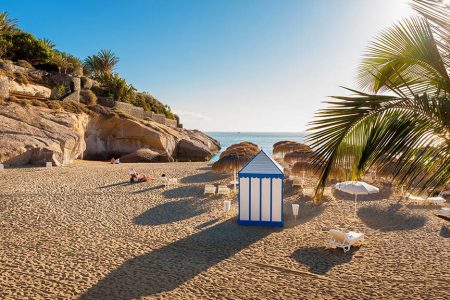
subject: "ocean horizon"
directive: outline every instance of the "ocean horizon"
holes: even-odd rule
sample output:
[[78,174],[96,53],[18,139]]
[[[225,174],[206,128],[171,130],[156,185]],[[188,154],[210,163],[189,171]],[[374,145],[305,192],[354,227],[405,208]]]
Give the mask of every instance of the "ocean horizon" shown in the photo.
[[208,131],[206,134],[219,141],[221,148],[219,152],[211,158],[211,161],[216,161],[222,152],[228,147],[233,144],[245,141],[251,142],[256,144],[269,155],[272,155],[273,144],[279,141],[286,140],[290,140],[300,142],[304,142],[306,134],[306,132],[238,132],[240,131],[230,132]]

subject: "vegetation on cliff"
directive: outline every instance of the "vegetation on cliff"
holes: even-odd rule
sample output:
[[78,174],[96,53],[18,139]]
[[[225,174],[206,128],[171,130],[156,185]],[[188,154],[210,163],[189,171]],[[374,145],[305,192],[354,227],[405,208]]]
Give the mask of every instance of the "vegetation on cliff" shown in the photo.
[[57,72],[79,76],[85,75],[99,82],[100,86],[92,90],[95,94],[95,98],[89,94],[89,104],[93,103],[97,96],[106,97],[110,97],[115,101],[127,102],[142,108],[147,111],[151,111],[159,114],[163,114],[169,119],[176,119],[169,106],[163,104],[147,92],[137,92],[137,90],[116,72],[113,71],[120,59],[110,50],[101,50],[96,54],[87,57],[83,62],[79,59],[68,53],[55,49],[55,44],[51,41],[47,39],[38,39],[34,35],[20,30],[17,26],[17,21],[8,17],[7,12],[0,12],[0,59],[13,62],[17,65],[30,68],[31,67],[51,72]]

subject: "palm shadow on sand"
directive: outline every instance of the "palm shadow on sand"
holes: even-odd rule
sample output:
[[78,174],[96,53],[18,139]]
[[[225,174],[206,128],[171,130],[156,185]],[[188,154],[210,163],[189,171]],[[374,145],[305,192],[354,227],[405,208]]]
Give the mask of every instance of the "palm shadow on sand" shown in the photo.
[[247,227],[238,225],[234,218],[213,226],[161,248],[128,260],[97,283],[83,294],[80,299],[135,299],[160,293],[170,291],[202,272],[233,255],[252,244],[278,230],[273,228],[259,227]]
[[334,267],[340,265],[345,264],[351,262],[354,253],[360,249],[357,247],[353,247],[346,253],[343,252],[342,249],[329,249],[322,247],[312,247],[308,248],[302,248],[295,251],[290,257],[300,263],[309,267],[309,271],[316,274],[325,274]]
[[151,208],[133,219],[134,223],[138,225],[148,225],[153,226],[175,222],[191,218],[199,215],[206,212],[206,202],[201,200],[197,198],[187,198],[189,199],[184,199],[167,202]]
[[[369,201],[376,201],[384,199],[388,199],[393,193],[393,189],[391,185],[380,185],[382,186],[378,186],[379,190],[379,193],[370,194],[366,195],[358,195],[357,200],[358,201],[362,202]],[[345,200],[349,200],[354,201],[355,196],[351,194],[337,190],[337,189],[333,188],[332,190],[332,194],[336,199]]]
[[181,179],[180,182],[185,183],[204,183],[217,181],[225,179],[231,176],[227,174],[226,174],[211,172],[213,171],[208,171],[208,172],[187,176]]
[[426,217],[411,214],[404,210],[401,210],[402,206],[399,204],[393,204],[386,208],[382,208],[375,206],[362,207],[358,211],[358,215],[361,220],[370,228],[379,230],[384,232],[391,231],[397,231],[412,230],[417,229],[423,227],[426,221]]

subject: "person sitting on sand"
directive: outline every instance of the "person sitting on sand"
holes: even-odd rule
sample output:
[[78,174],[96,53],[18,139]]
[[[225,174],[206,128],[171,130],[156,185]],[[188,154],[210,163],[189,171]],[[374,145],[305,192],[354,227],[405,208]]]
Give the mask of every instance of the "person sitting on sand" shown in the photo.
[[111,164],[115,164],[116,162],[115,158],[113,157],[110,161]]

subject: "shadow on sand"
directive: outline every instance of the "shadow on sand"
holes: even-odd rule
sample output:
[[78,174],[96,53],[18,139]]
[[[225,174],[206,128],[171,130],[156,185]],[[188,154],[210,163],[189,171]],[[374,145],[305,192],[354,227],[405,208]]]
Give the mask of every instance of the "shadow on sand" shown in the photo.
[[140,225],[151,225],[153,226],[175,222],[191,218],[199,215],[206,212],[205,202],[200,199],[196,198],[187,198],[189,199],[184,199],[167,202],[151,208],[145,212],[138,216],[133,219],[134,223]]
[[120,182],[107,185],[98,187],[99,189],[103,189],[117,186],[126,186],[134,184],[141,183],[139,182],[134,183],[129,181],[123,181],[125,182]]
[[114,270],[83,294],[80,299],[135,299],[163,292],[170,291],[202,272],[222,261],[277,230],[272,228],[237,226],[236,217],[208,228],[200,232],[177,241],[171,244],[143,255],[130,259]]
[[[388,199],[393,193],[393,189],[391,185],[382,185],[377,187],[379,187],[379,193],[372,194],[366,195],[358,195],[357,200],[358,201],[376,201],[384,199]],[[332,194],[336,199],[345,200],[349,200],[354,201],[355,196],[351,194],[340,191],[334,188],[332,190]]]
[[450,231],[448,227],[444,226],[442,226],[440,232],[440,236],[444,238],[450,238]]
[[300,263],[309,267],[309,271],[316,274],[325,274],[334,267],[340,265],[351,262],[354,253],[360,249],[357,247],[353,247],[346,253],[343,252],[342,249],[329,249],[322,247],[312,247],[310,248],[302,248],[295,251],[290,257]]
[[[285,225],[284,223],[285,228],[295,227],[295,226],[306,223],[318,216],[324,211],[325,207],[321,205],[315,205],[310,201],[296,201],[294,202],[286,202],[284,205]],[[297,219],[294,218],[293,213],[292,204],[299,204],[299,210],[298,214]],[[305,196],[306,200],[310,200],[310,197],[306,197]]]
[[167,190],[163,191],[162,194],[165,198],[170,198],[168,199],[175,198],[199,197],[199,198],[203,197],[204,193],[204,187],[196,185],[189,185],[187,186],[181,186]]
[[227,178],[231,176],[230,175],[212,172],[213,171],[209,171],[204,173],[196,174],[185,177],[180,180],[180,182],[185,183],[204,183],[222,180]]
[[358,210],[358,216],[368,227],[382,231],[393,231],[412,230],[417,229],[423,227],[426,221],[426,217],[411,214],[405,211],[400,210],[402,206],[399,204],[393,204],[386,208],[382,208],[374,206],[363,207]]

